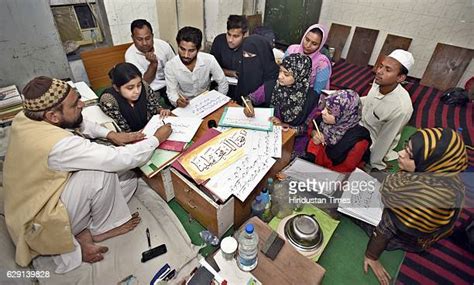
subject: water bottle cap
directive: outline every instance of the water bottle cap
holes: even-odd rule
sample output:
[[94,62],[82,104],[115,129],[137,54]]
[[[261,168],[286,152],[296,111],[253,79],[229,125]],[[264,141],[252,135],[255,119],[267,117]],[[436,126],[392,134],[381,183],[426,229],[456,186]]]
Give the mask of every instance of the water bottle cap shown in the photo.
[[457,129],[460,134],[463,130],[463,129],[464,128],[460,127]]
[[262,200],[262,198],[259,194],[256,198],[257,203],[260,203]]
[[271,177],[267,179],[267,184],[272,184],[273,182],[273,177],[272,179]]
[[254,232],[254,228],[253,224],[247,224],[245,229],[246,233],[250,234]]
[[262,191],[262,194],[267,194],[268,192],[268,188],[265,187]]

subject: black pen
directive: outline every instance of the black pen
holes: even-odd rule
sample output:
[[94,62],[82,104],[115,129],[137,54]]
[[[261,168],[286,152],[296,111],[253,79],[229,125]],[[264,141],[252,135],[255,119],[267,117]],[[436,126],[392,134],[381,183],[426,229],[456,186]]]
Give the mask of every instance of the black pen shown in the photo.
[[162,121],[163,125],[166,125],[165,121],[163,119]]
[[150,233],[149,228],[146,228],[146,234],[149,248],[151,248],[151,244]]

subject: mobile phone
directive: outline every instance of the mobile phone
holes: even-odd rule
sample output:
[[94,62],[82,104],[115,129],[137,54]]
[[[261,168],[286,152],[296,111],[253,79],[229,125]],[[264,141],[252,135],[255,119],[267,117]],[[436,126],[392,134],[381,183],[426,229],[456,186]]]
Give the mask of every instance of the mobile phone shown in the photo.
[[142,257],[141,261],[142,263],[147,261],[151,259],[161,255],[167,252],[167,249],[165,244],[163,244],[161,245],[146,251],[142,253]]

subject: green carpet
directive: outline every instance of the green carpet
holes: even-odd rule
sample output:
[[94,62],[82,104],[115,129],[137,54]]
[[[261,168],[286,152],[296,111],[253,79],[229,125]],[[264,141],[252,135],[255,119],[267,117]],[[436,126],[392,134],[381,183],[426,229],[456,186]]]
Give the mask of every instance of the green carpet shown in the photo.
[[[334,284],[379,284],[373,273],[369,269],[369,273],[365,275],[363,269],[363,261],[366,247],[369,239],[366,233],[360,227],[355,224],[348,218],[343,216],[339,225],[333,235],[327,247],[319,260],[319,264],[327,270],[323,280],[323,284],[333,285]],[[405,252],[397,249],[397,251],[385,251],[382,255],[380,259],[382,263],[392,278],[392,280],[396,280],[396,276],[403,261]]]
[[[191,240],[192,244],[199,246],[203,245],[204,243],[199,234],[202,231],[207,229],[202,226],[199,222],[189,216],[189,215],[178,203],[174,198],[168,204],[172,210],[176,215],[180,221]],[[200,249],[199,253],[205,257],[209,254],[215,251],[219,247],[210,246],[212,245],[208,245]],[[225,233],[223,237],[229,236],[234,233],[232,228]]]

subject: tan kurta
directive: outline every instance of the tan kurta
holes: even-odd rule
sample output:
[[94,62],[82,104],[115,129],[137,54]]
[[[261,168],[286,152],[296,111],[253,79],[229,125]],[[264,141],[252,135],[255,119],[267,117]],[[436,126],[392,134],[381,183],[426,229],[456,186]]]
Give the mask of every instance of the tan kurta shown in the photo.
[[29,120],[22,111],[13,120],[8,148],[4,166],[5,217],[8,230],[13,241],[16,245],[16,262],[21,266],[27,266],[36,255],[51,255],[65,253],[74,250],[73,237],[71,230],[67,211],[60,199],[61,194],[70,176],[70,172],[51,171],[48,167],[48,156],[52,148],[59,140],[72,135],[72,133],[43,121]]

